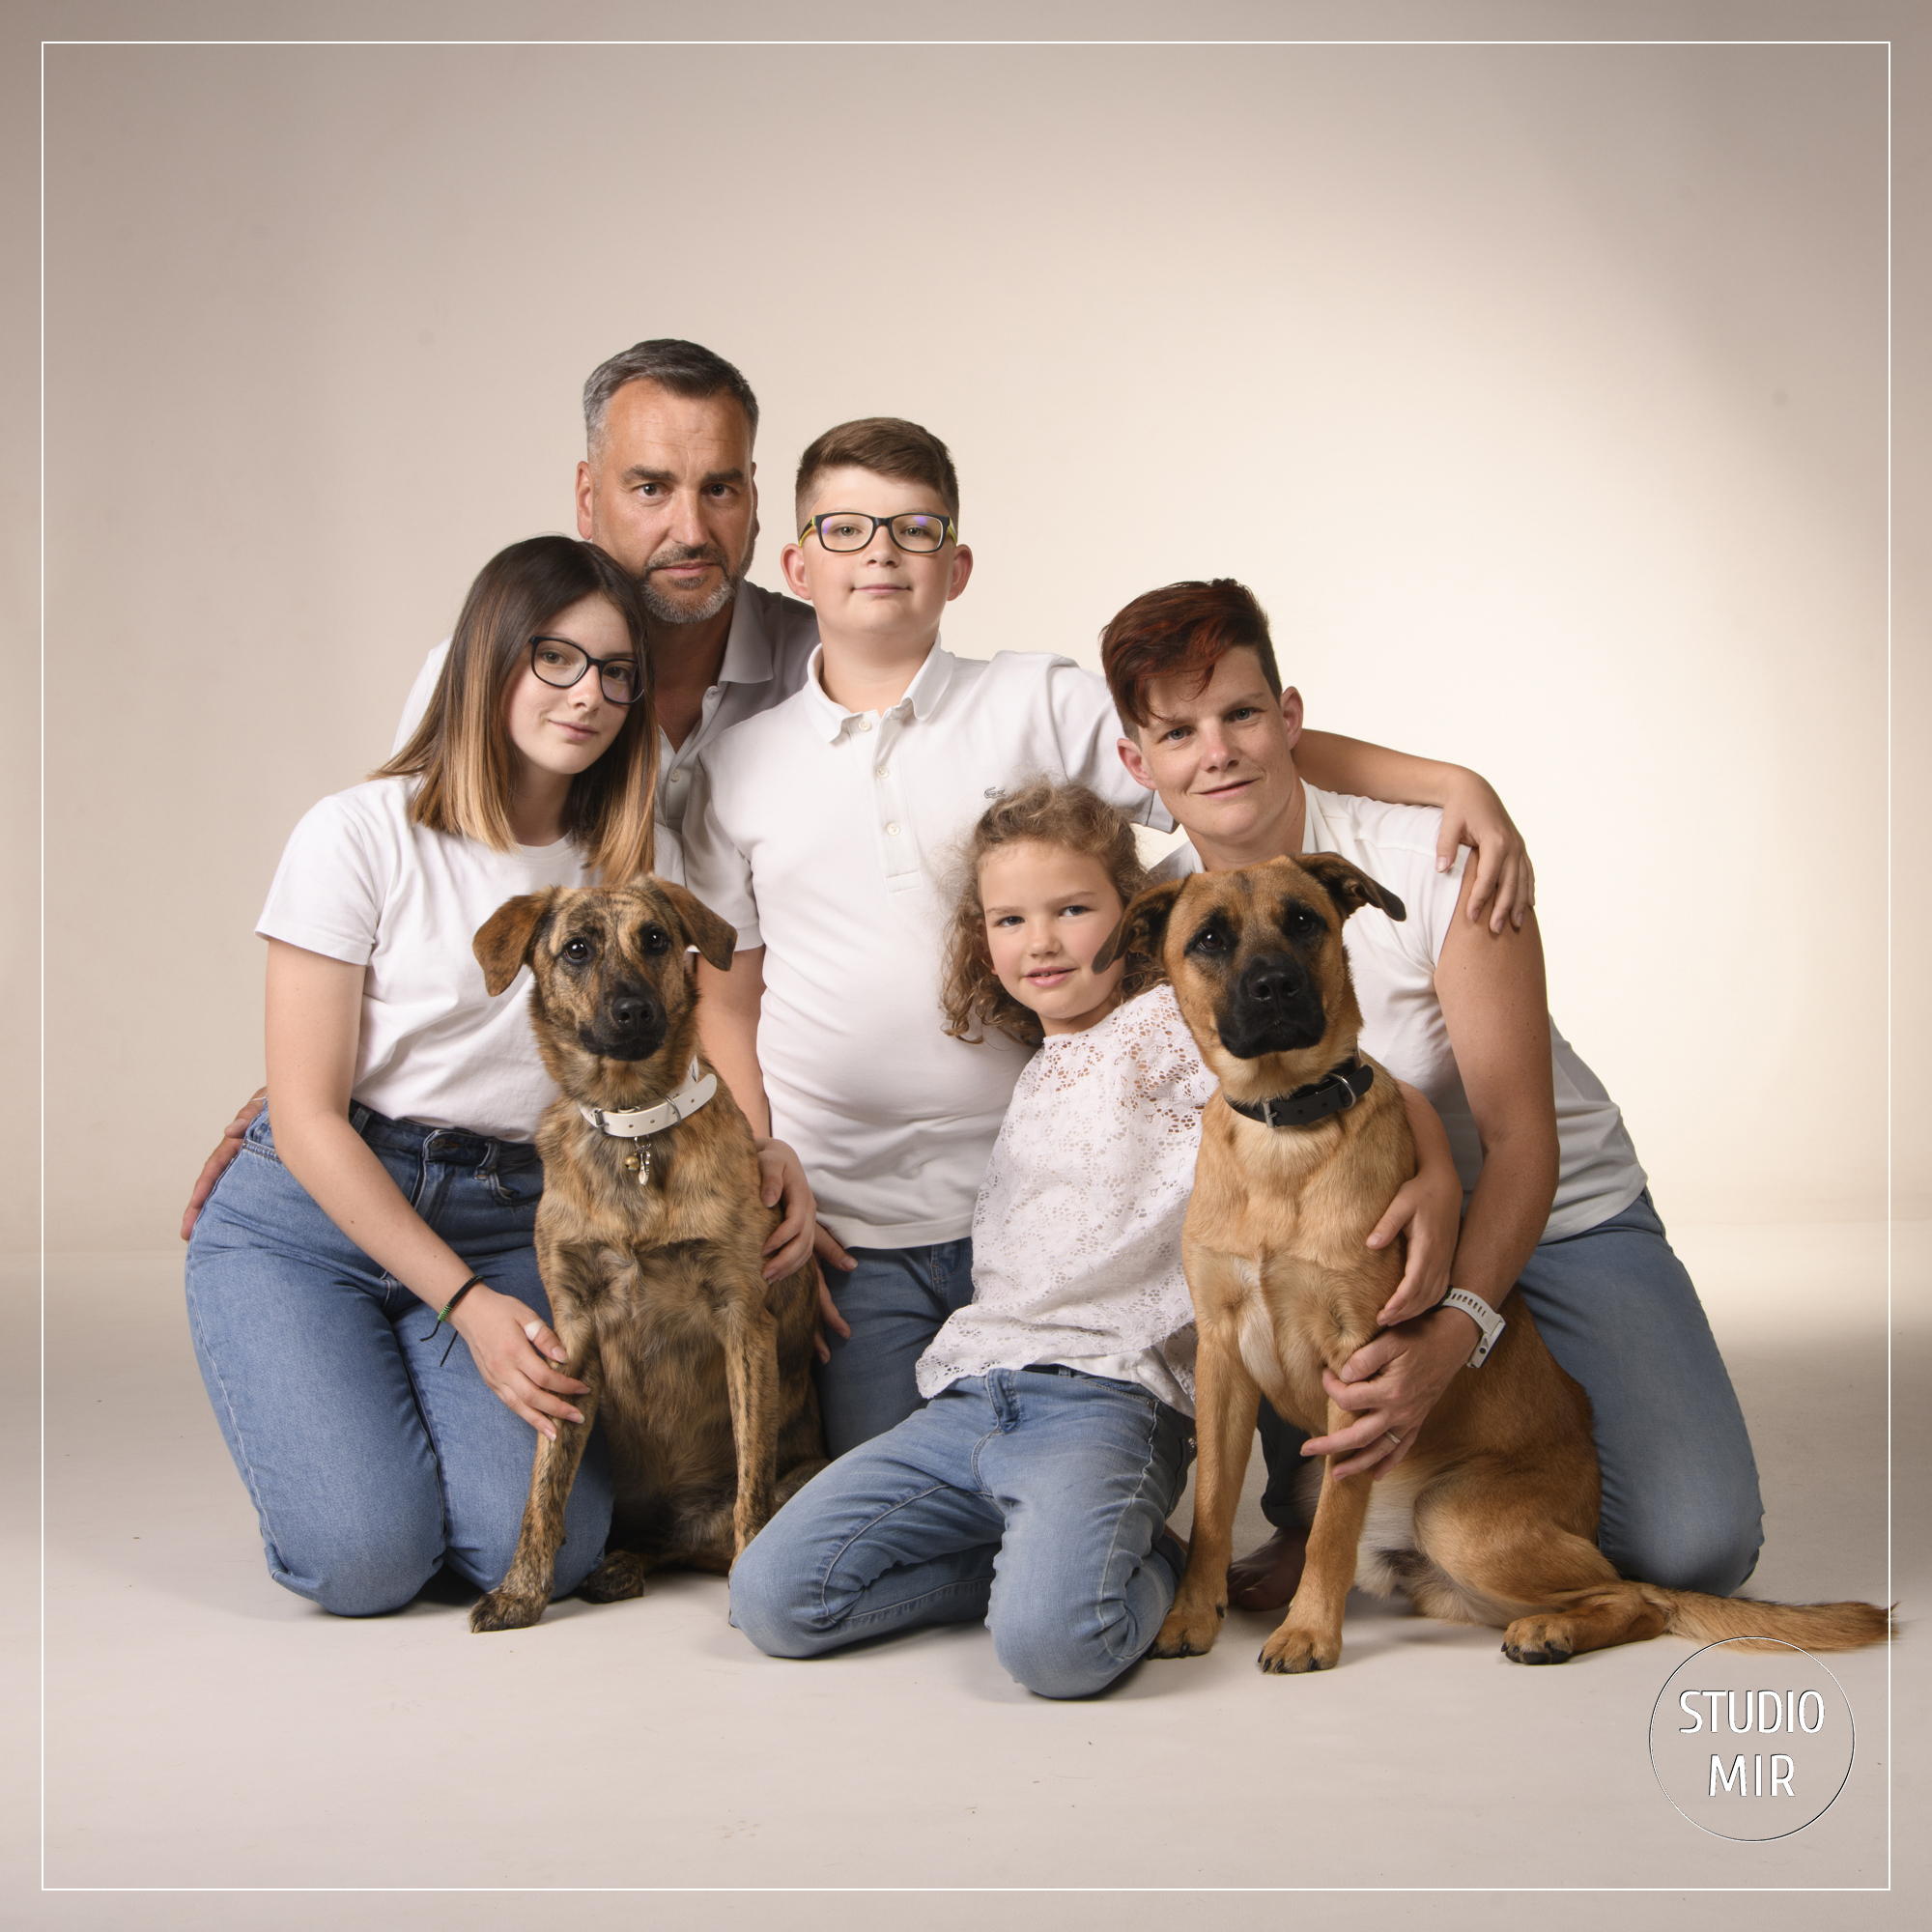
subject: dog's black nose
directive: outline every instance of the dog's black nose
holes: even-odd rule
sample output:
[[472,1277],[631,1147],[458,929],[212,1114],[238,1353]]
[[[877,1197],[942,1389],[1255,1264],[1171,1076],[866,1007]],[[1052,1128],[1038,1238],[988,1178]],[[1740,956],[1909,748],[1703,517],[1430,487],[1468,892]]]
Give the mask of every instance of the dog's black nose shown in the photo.
[[1280,957],[1254,960],[1243,974],[1240,982],[1240,991],[1249,1000],[1259,1005],[1283,1005],[1299,997],[1305,986],[1305,976],[1293,962]]
[[620,1034],[633,1034],[655,1022],[660,1016],[656,1001],[642,992],[624,990],[611,999],[607,1009],[610,1025]]

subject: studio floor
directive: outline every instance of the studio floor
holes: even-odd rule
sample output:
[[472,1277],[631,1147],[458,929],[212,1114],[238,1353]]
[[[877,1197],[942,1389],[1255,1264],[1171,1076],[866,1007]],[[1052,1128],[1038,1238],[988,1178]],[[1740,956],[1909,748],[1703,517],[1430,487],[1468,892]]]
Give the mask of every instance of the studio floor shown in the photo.
[[[185,1331],[178,1253],[51,1257],[44,1275],[44,1431],[37,1446],[39,1266],[22,1259],[7,1276],[12,1591],[4,1602],[15,1721],[5,1797],[6,1924],[71,1927],[492,1925],[567,1911],[575,1923],[850,1925],[1149,1922],[1203,1908],[1223,1918],[1323,1908],[1321,1897],[1207,1897],[1222,1888],[1402,1889],[1430,1925],[1547,1920],[1777,1925],[1918,1921],[1928,1898],[1923,1752],[1932,1571],[1924,1492],[1932,1358],[1932,1228],[1895,1230],[1889,1343],[1883,1227],[1813,1226],[1678,1229],[1752,1426],[1768,1510],[1755,1595],[1898,1599],[1907,1634],[1896,1647],[1832,1660],[1859,1725],[1851,1780],[1818,1823],[1770,1845],[1729,1842],[1689,1825],[1660,1792],[1647,1748],[1653,1704],[1692,1645],[1670,1637],[1534,1671],[1507,1663],[1492,1633],[1431,1623],[1356,1595],[1341,1667],[1312,1679],[1263,1678],[1253,1659],[1270,1619],[1236,1612],[1210,1658],[1138,1667],[1101,1699],[1067,1706],[1031,1698],[1003,1676],[980,1628],[935,1631],[809,1664],[766,1661],[726,1625],[722,1579],[671,1575],[622,1605],[555,1605],[532,1632],[471,1637],[462,1592],[432,1592],[396,1617],[337,1622],[269,1582],[252,1513],[206,1406]],[[1261,1534],[1252,1468],[1243,1532]]]

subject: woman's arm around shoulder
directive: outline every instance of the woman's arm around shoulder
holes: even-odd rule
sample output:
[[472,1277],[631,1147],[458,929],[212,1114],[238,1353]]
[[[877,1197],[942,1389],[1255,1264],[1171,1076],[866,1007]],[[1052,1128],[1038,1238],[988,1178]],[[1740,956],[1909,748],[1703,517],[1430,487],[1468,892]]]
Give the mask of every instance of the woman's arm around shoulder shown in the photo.
[[1442,810],[1442,821],[1437,843],[1437,869],[1448,870],[1463,844],[1477,849],[1473,891],[1466,899],[1466,918],[1476,923],[1488,910],[1490,929],[1499,934],[1507,923],[1520,928],[1534,904],[1534,873],[1524,841],[1497,793],[1479,774],[1456,764],[1422,758],[1341,735],[1304,728],[1295,744],[1295,761],[1303,776],[1321,789],[1374,798],[1388,803],[1432,806]]

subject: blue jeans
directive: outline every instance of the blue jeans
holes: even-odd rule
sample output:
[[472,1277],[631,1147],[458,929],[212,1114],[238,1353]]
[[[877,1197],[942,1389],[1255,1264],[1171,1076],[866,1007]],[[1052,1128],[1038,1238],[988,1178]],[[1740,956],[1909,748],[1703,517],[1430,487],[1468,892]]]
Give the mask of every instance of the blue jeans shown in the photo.
[[[1671,1248],[1646,1191],[1624,1211],[1580,1234],[1538,1245],[1516,1286],[1550,1353],[1589,1395],[1602,1478],[1601,1549],[1620,1574],[1668,1587],[1729,1595],[1741,1587],[1755,1566],[1762,1540],[1760,1496],[1748,1434],[1724,1365],[1690,1277]],[[1263,1511],[1279,1526],[1300,1521],[1293,1492],[1305,1435],[1281,1420],[1264,1399],[1260,1417],[1269,1474]]]
[[825,1271],[836,1304],[853,1331],[848,1340],[826,1330],[831,1358],[817,1369],[821,1411],[829,1452],[834,1458],[889,1430],[922,1406],[914,1373],[918,1360],[950,1315],[972,1300],[972,1243],[963,1238],[944,1243],[899,1249],[853,1248],[857,1268],[848,1274],[829,1268]]
[[1001,1370],[956,1382],[892,1430],[838,1459],[793,1496],[740,1556],[730,1580],[731,1621],[768,1655],[802,1659],[920,1625],[986,1620],[1001,1662],[1021,1686],[1050,1698],[1081,1697],[1101,1690],[1147,1651],[1173,1603],[1183,1563],[1179,1544],[1161,1534],[1183,1491],[1193,1444],[1191,1422],[1139,1385],[1060,1370]]
[[[484,1383],[460,1337],[342,1235],[276,1156],[268,1113],[263,1112],[195,1224],[186,1263],[186,1300],[195,1350],[214,1414],[259,1515],[270,1572],[279,1584],[339,1615],[371,1615],[402,1606],[445,1564],[482,1590],[499,1582],[515,1551],[537,1437]],[[533,1147],[384,1119],[357,1105],[350,1117],[416,1211],[488,1285],[550,1319],[531,1242],[543,1174]],[[554,1594],[572,1591],[601,1558],[613,1502],[608,1452],[594,1431],[567,1508]]]

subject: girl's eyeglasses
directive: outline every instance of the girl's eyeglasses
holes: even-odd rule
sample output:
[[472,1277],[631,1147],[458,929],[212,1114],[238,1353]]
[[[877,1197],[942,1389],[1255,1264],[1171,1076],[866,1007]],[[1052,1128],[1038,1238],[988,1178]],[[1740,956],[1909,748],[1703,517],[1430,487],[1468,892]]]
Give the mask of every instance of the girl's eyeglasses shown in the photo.
[[593,665],[597,669],[604,698],[614,704],[627,707],[643,695],[638,661],[633,657],[592,658],[577,644],[560,638],[539,635],[529,640],[531,667],[539,680],[562,690],[574,686]]

